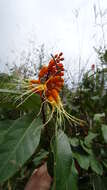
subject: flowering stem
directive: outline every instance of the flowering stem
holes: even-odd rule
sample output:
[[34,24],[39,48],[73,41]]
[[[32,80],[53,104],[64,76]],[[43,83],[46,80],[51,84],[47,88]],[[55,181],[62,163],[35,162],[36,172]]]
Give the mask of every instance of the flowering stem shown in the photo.
[[43,103],[44,101],[44,97],[41,97],[41,100],[43,104],[42,109],[42,114],[43,124],[47,123],[46,122],[45,109],[45,104]]
[[48,122],[46,120],[45,110],[44,97],[41,97],[42,105],[43,103],[42,109],[41,113],[42,111],[42,117],[44,129],[44,134],[45,134],[47,138],[47,142],[50,143],[50,136],[48,131],[47,124]]

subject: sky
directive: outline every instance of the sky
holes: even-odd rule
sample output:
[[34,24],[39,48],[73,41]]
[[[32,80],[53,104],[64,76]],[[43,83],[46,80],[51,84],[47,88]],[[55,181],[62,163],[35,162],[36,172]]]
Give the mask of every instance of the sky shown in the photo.
[[[6,70],[5,64],[8,60],[11,63],[14,58],[12,57],[16,57],[16,64],[18,61],[18,56],[20,56],[21,51],[29,48],[29,41],[34,41],[36,47],[40,47],[44,42],[47,54],[52,53],[60,52],[60,51],[64,52],[65,62],[69,66],[71,70],[78,70],[79,65],[78,64],[81,57],[81,67],[83,67],[89,57],[90,59],[89,63],[90,65],[95,62],[96,56],[93,47],[98,47],[104,43],[102,37],[102,30],[99,24],[101,24],[102,20],[98,13],[100,9],[104,12],[103,20],[106,24],[106,18],[107,0],[45,0],[0,0],[0,61],[0,70]],[[107,39],[107,34],[104,34],[105,40],[105,44]],[[104,31],[107,29],[105,23]],[[95,19],[95,12],[97,17],[95,21]]]

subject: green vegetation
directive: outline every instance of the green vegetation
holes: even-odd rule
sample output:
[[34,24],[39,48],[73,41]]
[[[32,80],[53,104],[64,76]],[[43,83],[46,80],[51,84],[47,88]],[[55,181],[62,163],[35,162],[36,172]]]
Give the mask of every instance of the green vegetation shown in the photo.
[[[17,97],[21,94],[20,77],[13,75],[9,76],[6,74],[0,74],[0,182],[1,184],[0,189],[5,190],[11,188],[13,190],[23,190],[25,185],[34,169],[39,166],[45,161],[47,162],[49,174],[54,178],[52,186],[52,189],[61,190],[107,190],[107,51],[101,52],[98,53],[100,60],[100,66],[96,70],[88,71],[84,74],[82,81],[74,91],[71,90],[65,85],[61,93],[61,97],[64,102],[65,109],[70,114],[85,121],[86,124],[83,127],[75,124],[70,125],[68,121],[65,118],[65,126],[61,126],[57,131],[57,137],[55,131],[55,126],[56,112],[49,123],[43,128],[43,117],[42,112],[38,117],[37,113],[39,112],[41,105],[41,100],[39,96],[35,94],[25,101],[21,106],[17,107]],[[44,107],[45,113],[49,113],[45,111],[49,108]]]

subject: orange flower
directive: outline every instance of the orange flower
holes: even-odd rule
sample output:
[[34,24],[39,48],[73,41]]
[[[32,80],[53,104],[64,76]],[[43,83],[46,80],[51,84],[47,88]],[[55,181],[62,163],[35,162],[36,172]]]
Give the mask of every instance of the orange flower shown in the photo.
[[36,93],[40,95],[44,100],[46,103],[46,101],[50,103],[52,107],[52,113],[49,119],[46,123],[49,122],[53,115],[55,108],[57,112],[57,123],[59,123],[59,121],[61,125],[64,115],[67,119],[68,120],[74,122],[74,123],[83,125],[82,121],[72,116],[64,110],[64,108],[60,98],[59,93],[61,90],[64,84],[64,78],[63,80],[64,72],[64,68],[62,62],[65,59],[62,57],[63,53],[62,52],[59,54],[54,55],[56,56],[52,56],[52,58],[49,62],[48,66],[43,66],[40,71],[38,75],[38,80],[34,80],[34,79],[29,80],[29,85],[26,86],[30,89],[28,91],[24,93],[21,97],[28,95],[28,97],[20,104],[18,105],[20,105],[24,102],[32,95]]
[[51,103],[52,103],[52,99],[56,102],[58,102],[59,93],[62,88],[64,84],[64,79],[62,77],[64,74],[64,68],[62,63],[60,62],[64,60],[64,58],[62,58],[63,53],[58,54],[60,55],[56,54],[49,62],[49,65],[47,66],[43,66],[40,71],[38,77],[40,79],[36,80],[30,80],[30,88],[32,88],[32,91],[36,93],[39,93],[41,97],[43,95],[45,99],[46,99]]

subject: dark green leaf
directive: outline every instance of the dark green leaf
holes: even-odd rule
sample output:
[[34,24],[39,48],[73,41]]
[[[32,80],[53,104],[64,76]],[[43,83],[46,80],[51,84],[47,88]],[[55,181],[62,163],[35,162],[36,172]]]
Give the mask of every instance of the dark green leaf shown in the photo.
[[66,190],[66,188],[70,174],[71,174],[72,155],[70,146],[69,141],[67,137],[64,133],[65,132],[62,131],[58,132],[58,136],[56,138],[52,143],[52,148],[54,156],[54,186],[56,190],[62,189],[60,190]]
[[89,131],[88,136],[85,137],[84,142],[87,147],[90,147],[93,140],[97,135],[97,133],[94,133],[90,132]]
[[7,132],[8,134],[8,131],[10,128],[13,122],[14,121],[8,120],[4,120],[6,121],[0,121],[0,144],[1,144],[4,138],[4,136]]
[[42,122],[41,122],[40,118],[38,118],[34,119],[34,116],[30,115],[27,115],[15,121],[4,136],[3,142],[2,143],[0,147],[0,180],[1,182],[4,181],[13,175],[30,157],[33,154],[39,143],[41,131]]
[[84,145],[84,141],[80,140],[80,143],[84,151],[85,149],[86,153],[91,154],[93,154],[93,150],[89,147],[86,147],[85,143]]
[[43,148],[42,150],[39,150],[41,151],[37,154],[36,155],[36,156],[33,161],[35,165],[36,168],[40,163],[41,165],[41,163],[47,156],[49,152],[44,150]]
[[96,190],[107,190],[107,178],[98,176],[93,176],[92,180],[93,184],[93,189]]
[[78,173],[75,167],[74,160],[72,163],[71,172],[69,176],[68,181],[66,185],[66,190],[78,190]]
[[89,156],[87,155],[81,154],[77,152],[74,152],[72,153],[74,158],[75,158],[81,167],[82,168],[87,170],[89,167]]
[[41,103],[40,96],[36,94],[33,95],[26,100],[26,101],[22,103],[18,109],[27,110],[37,110],[35,111],[39,112],[41,105]]
[[93,157],[91,154],[90,159],[90,163],[91,169],[99,175],[102,175],[103,173],[103,168],[101,164],[96,158],[93,154]]
[[103,165],[107,168],[107,159],[103,159],[102,161]]

